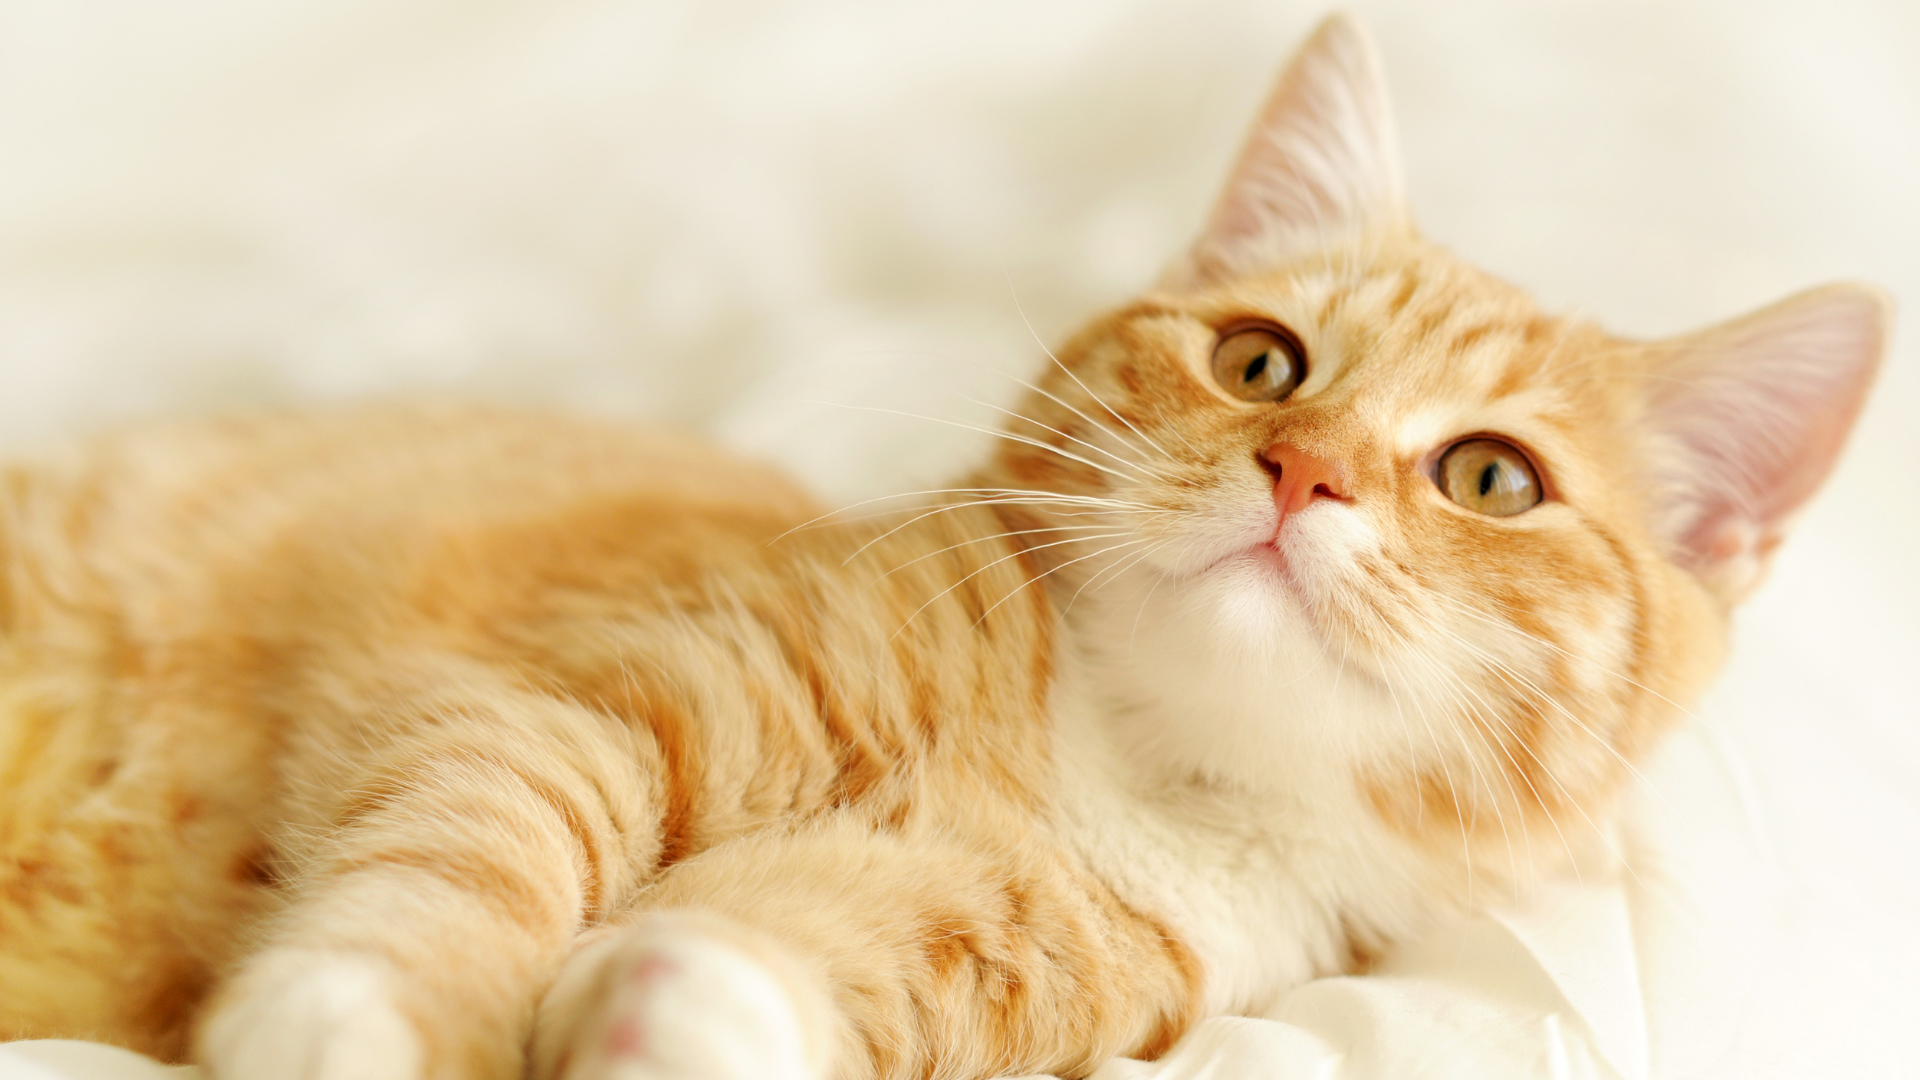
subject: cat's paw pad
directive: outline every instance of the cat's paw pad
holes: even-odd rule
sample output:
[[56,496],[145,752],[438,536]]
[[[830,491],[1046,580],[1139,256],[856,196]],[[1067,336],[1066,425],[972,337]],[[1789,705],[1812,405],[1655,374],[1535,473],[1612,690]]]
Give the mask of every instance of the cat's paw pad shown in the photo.
[[536,1074],[568,1080],[816,1080],[823,1075],[824,1024],[794,982],[736,941],[664,920],[629,931],[575,957],[550,998],[541,1026],[564,1027],[537,1056],[549,1060]]
[[201,1032],[199,1056],[215,1080],[418,1080],[423,1051],[419,1035],[393,1004],[390,975],[376,960],[348,955],[279,952],[261,955],[229,989]]

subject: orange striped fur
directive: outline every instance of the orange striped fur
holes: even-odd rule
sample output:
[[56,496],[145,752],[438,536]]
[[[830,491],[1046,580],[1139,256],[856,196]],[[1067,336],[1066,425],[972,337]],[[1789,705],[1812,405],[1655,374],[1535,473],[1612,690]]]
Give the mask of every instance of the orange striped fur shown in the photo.
[[[1046,368],[996,455],[948,494],[832,516],[774,470],[676,439],[578,418],[432,407],[271,416],[130,431],[7,473],[0,544],[0,1037],[92,1037],[247,1078],[943,1077],[1087,1073],[1112,1055],[1156,1056],[1202,1015],[1257,1009],[1306,977],[1356,969],[1441,916],[1523,897],[1543,875],[1611,872],[1611,817],[1641,758],[1717,665],[1728,612],[1836,455],[1880,353],[1885,305],[1870,289],[1837,285],[1690,338],[1639,344],[1559,316],[1418,238],[1401,210],[1384,99],[1363,34],[1335,18],[1290,65],[1202,240],[1152,293],[1091,323]],[[1507,518],[1453,503],[1434,479],[1438,454],[1478,435],[1514,445],[1539,470],[1544,502]],[[1305,379],[1278,403],[1238,400],[1212,374],[1215,345],[1246,325],[1285,327],[1305,349]],[[1285,459],[1325,463],[1329,484],[1284,510]]]

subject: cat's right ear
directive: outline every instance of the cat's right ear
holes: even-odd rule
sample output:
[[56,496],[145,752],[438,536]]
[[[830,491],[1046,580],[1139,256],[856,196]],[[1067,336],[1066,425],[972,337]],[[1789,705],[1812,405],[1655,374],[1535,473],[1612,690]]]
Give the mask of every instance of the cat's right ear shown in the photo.
[[1756,583],[1792,517],[1834,467],[1884,354],[1892,308],[1885,294],[1869,286],[1843,282],[1801,293],[1728,323],[1653,346],[1643,433],[1652,440],[1654,467],[1651,475],[1655,528],[1669,544],[1674,558],[1729,603],[1739,599]]
[[1318,251],[1363,242],[1370,236],[1407,227],[1389,100],[1377,56],[1367,32],[1348,15],[1334,14],[1325,19],[1285,68],[1238,159],[1200,239],[1162,278],[1161,287],[1177,291],[1210,285],[1235,276],[1271,269]]

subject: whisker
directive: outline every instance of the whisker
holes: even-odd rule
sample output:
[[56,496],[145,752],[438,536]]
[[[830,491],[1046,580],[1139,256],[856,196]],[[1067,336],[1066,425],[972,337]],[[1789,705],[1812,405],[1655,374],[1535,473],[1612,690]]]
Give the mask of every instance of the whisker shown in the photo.
[[[1063,399],[1042,388],[1036,384],[1005,372],[997,372],[1033,392],[1044,397],[1072,413],[1089,424],[1101,429],[1111,431],[1110,427],[1094,419]],[[1117,432],[1113,432],[1115,438],[1130,449],[1139,452],[1138,447]],[[1177,463],[1177,459],[1163,453],[1168,461]]]
[[[1463,638],[1447,631],[1457,642],[1475,653],[1485,662],[1511,677],[1552,707],[1610,753],[1639,781],[1650,791],[1657,791],[1657,787],[1639,771],[1637,767],[1616,748],[1558,701],[1554,696],[1544,691],[1500,660],[1472,645]],[[1584,660],[1524,630],[1478,614],[1463,606],[1456,605],[1456,610],[1483,618],[1490,625],[1522,636],[1539,644],[1544,645],[1577,660]]]
[[[1393,702],[1396,714],[1401,724],[1407,741],[1408,761],[1409,769],[1417,773],[1419,765],[1419,756],[1414,745],[1410,726],[1407,721],[1403,704],[1392,679],[1383,674],[1381,680]],[[1416,830],[1424,819],[1424,799],[1416,799]]]
[[[1026,495],[1044,494],[1033,489],[999,488],[943,488],[890,494],[855,502],[821,515],[788,529],[767,542],[768,546],[794,533],[828,521],[850,510],[875,503],[914,497],[953,494],[1004,493]],[[1044,493],[1057,500],[1080,502],[1148,510],[1153,508],[1145,504],[1096,496]]]
[[860,411],[869,411],[917,419],[946,425],[1024,444],[1052,453],[1084,465],[1123,481],[1131,482],[1133,478],[1109,467],[1098,464],[1064,449],[1038,440],[978,425],[876,406],[866,406],[814,400],[808,403]]
[[999,412],[1007,416],[1030,423],[1047,431],[1099,453],[1103,454],[1124,466],[1134,469],[1151,478],[1165,480],[1170,478],[1169,474],[1124,457],[1018,412],[971,398],[962,398],[970,403]]
[[[1092,530],[1103,530],[1106,536],[1125,536],[1130,530],[1109,525],[1086,525],[1082,526],[1053,526],[989,534],[964,540],[920,555],[880,574],[876,581],[882,580],[903,569],[930,558],[963,547],[997,540],[1008,537],[1040,533],[1072,531],[1081,532]],[[1100,536],[1084,536],[1076,537],[1081,540],[1098,539]]]
[[[1467,879],[1466,902],[1470,908],[1473,902],[1474,874],[1474,861],[1472,847],[1466,815],[1461,806],[1458,782],[1452,773],[1448,754],[1443,751],[1438,758],[1452,804],[1462,843],[1462,856]],[[1438,746],[1442,745],[1423,701],[1417,701],[1419,718],[1429,737]]]
[[1573,653],[1552,642],[1512,624],[1494,618],[1452,599],[1440,596],[1436,598],[1449,604],[1461,613],[1481,620],[1497,628],[1523,637],[1579,663],[1590,666],[1604,674],[1622,681],[1651,695],[1678,710],[1690,719],[1707,724],[1706,720],[1679,703],[1645,685],[1590,658]]
[[1163,455],[1171,459],[1172,455],[1139,430],[1090,389],[1057,357],[1035,331],[1020,302],[1010,274],[1002,267],[1017,311],[1030,334],[1052,362],[1090,397],[1097,404],[1136,435]]
[[978,568],[951,584],[915,610],[889,640],[896,639],[917,616],[933,604],[973,578],[999,564],[1030,552],[1080,541],[1071,538],[1051,543],[1022,548],[992,561]]
[[[1517,732],[1496,707],[1461,677],[1428,658],[1432,669],[1458,689],[1473,697],[1479,704],[1466,706],[1477,720],[1491,728],[1491,723],[1497,723],[1541,769],[1542,775],[1553,782],[1584,817],[1584,812],[1573,799],[1571,794],[1533,750],[1519,737]],[[1535,804],[1540,807],[1561,840],[1570,862],[1574,862],[1577,877],[1579,872],[1573,847],[1540,793],[1514,756],[1505,739],[1493,738],[1489,730],[1482,733],[1482,744],[1500,752],[1529,789]],[[1518,805],[1518,795],[1510,777],[1505,780],[1509,794]],[[1527,844],[1531,873],[1533,866],[1530,836],[1523,830]],[[1436,625],[1431,628],[1443,634],[1450,634],[1445,628]],[[1456,695],[1456,701],[1465,702]]]
[[1128,652],[1132,655],[1137,642],[1137,635],[1141,620],[1147,607],[1160,585],[1164,583],[1171,575],[1162,573],[1156,575],[1153,584],[1143,598],[1139,609],[1136,614],[1129,637]]
[[[1644,788],[1671,809],[1671,804],[1653,783],[1627,758],[1582,720],[1554,697],[1500,659],[1485,652],[1466,640],[1460,635],[1442,626],[1434,625],[1433,629],[1451,639],[1491,667],[1495,673],[1515,689],[1525,691],[1552,707],[1601,747],[1613,755]],[[1551,777],[1551,772],[1541,763],[1544,772]],[[1567,793],[1570,801],[1577,807],[1578,803]],[[1518,633],[1525,633],[1513,628]]]
[[[1171,510],[1152,508],[1135,510],[1083,509],[1047,511],[1050,517],[1063,519],[1112,517],[1118,514],[1130,514],[1148,516],[1175,513]],[[950,503],[931,509],[935,513],[952,510],[1003,505],[1046,505],[1055,501],[1050,499],[1019,500],[1005,499],[984,499]],[[914,507],[880,511],[846,517],[837,522],[825,522],[816,527],[823,527],[827,524],[854,524],[897,516],[920,508]]]
[[[870,539],[859,547],[841,563],[844,567],[871,547],[899,531],[929,517],[954,510],[979,506],[1018,505],[1045,505],[1056,500],[1048,498],[996,498],[960,503],[947,504],[929,509],[898,525]],[[1152,508],[1144,510],[1133,510],[1125,512],[1139,514],[1159,514],[1172,512]],[[1095,512],[1060,514],[1064,517],[1075,516],[1100,516]]]
[[[1539,767],[1543,776],[1553,783],[1594,834],[1607,846],[1621,866],[1637,881],[1637,876],[1630,863],[1606,830],[1602,829],[1554,772],[1502,717],[1500,712],[1457,676],[1422,654],[1416,654],[1444,679],[1457,683],[1487,706],[1487,714],[1474,710],[1479,717],[1492,716]],[[1457,633],[1436,621],[1427,619],[1428,630],[1450,640],[1492,667],[1511,688],[1519,690],[1524,682],[1526,690],[1560,711],[1618,757],[1632,770],[1633,766],[1596,735],[1553,698],[1497,658],[1486,653]],[[1559,835],[1579,877],[1579,868],[1570,842],[1552,814],[1546,816]],[[1527,784],[1544,811],[1545,804],[1510,752],[1505,750],[1502,739],[1502,750]]]
[[[1508,853],[1510,866],[1517,881],[1518,875],[1511,834],[1504,816],[1496,802],[1494,816],[1501,830],[1503,841]],[[1425,655],[1415,653],[1416,657],[1429,665],[1443,676],[1441,689],[1457,706],[1466,707],[1465,701],[1444,679],[1447,673]],[[1489,791],[1493,790],[1481,768],[1477,755],[1469,753],[1466,757],[1466,762],[1479,786]],[[1477,831],[1479,800],[1472,801],[1474,812],[1474,830]],[[1481,737],[1482,744],[1490,746],[1487,742],[1485,733],[1477,725],[1471,729]],[[1518,795],[1511,791],[1511,781],[1507,781],[1511,794]],[[1473,712],[1468,706],[1465,711]]]
[[1111,545],[1094,552],[1063,562],[1037,575],[1020,588],[1011,591],[986,609],[973,624],[976,628],[994,610],[1029,586],[1036,584],[1047,576],[1074,564],[1134,545],[1148,543],[1147,539],[1136,539]]
[[1162,540],[1155,544],[1123,558],[1091,575],[1080,587],[1062,610],[1062,618],[1071,610],[1081,594],[1094,584],[1102,575],[1112,571],[1114,576],[1108,581],[1115,580],[1131,568],[1171,542],[1170,540]]

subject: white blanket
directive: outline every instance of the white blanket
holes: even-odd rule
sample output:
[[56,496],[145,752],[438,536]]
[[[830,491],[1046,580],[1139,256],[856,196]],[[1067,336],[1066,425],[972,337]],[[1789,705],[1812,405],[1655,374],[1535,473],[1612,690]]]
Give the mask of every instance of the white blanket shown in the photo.
[[[926,421],[815,404],[822,400],[972,422],[1038,357],[1037,343],[1138,287],[1194,227],[1267,80],[1318,11],[1220,0],[902,5],[860,0],[505,0],[482,7],[364,0],[0,3],[0,442],[17,448],[129,415],[420,391],[553,404],[702,425],[848,499],[939,480],[980,441]],[[1920,1076],[1920,748],[1920,377],[1903,334],[1847,460],[1742,618],[1726,679],[1636,784],[1629,882],[1577,885],[1409,946],[1377,974],[1302,986],[1268,1018],[1211,1020],[1160,1063],[1113,1062],[1099,1080]],[[1384,0],[1359,6],[1379,36],[1400,117],[1413,208],[1431,233],[1478,263],[1627,332],[1671,333],[1830,277],[1856,276],[1920,297],[1920,10],[1905,0],[1857,0],[1803,8],[1715,0],[1680,5]],[[0,1078],[135,1078],[173,1075],[97,1045],[0,1045]]]

